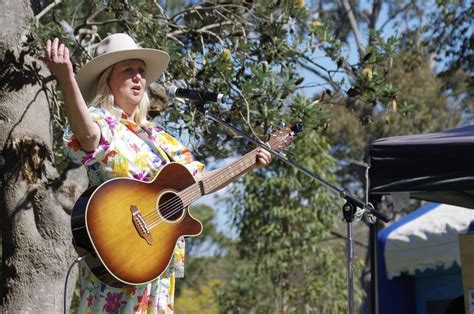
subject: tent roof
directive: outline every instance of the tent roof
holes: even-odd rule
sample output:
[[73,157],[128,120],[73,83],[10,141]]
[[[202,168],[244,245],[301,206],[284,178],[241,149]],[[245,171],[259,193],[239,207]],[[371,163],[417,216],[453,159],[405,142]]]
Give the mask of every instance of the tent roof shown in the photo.
[[458,234],[466,233],[474,219],[474,211],[470,209],[444,204],[429,203],[401,219],[378,233],[378,240],[384,249],[383,253],[387,276],[391,278],[398,276],[403,272],[413,274],[417,271],[438,267],[449,268],[454,263],[460,264],[460,256],[458,242]]
[[454,129],[443,132],[385,138],[377,140],[371,143],[369,152],[370,160],[369,178],[370,182],[370,194],[388,194],[394,192],[407,192],[413,198],[439,202],[474,208],[474,125],[461,128]]

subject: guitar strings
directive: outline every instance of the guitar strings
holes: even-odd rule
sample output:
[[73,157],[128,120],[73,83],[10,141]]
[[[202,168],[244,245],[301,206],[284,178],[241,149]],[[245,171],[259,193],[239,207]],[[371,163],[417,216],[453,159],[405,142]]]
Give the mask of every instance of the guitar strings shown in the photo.
[[[144,214],[142,217],[146,224],[150,225],[146,227],[150,230],[154,228],[164,221],[166,220],[185,208],[184,204],[185,204],[194,197],[191,196],[196,193],[193,191],[196,187],[194,183],[192,185],[179,192],[174,196],[162,204],[155,208],[151,210],[147,210],[148,213]],[[256,155],[257,148],[255,150],[241,157],[241,162],[245,161],[245,159],[249,159],[251,157],[253,161]],[[217,177],[219,173],[227,171],[236,165],[238,163],[234,163],[228,167],[224,167],[213,176]],[[218,180],[210,178],[203,181],[203,183],[209,183]],[[271,138],[267,144],[271,146],[274,144]],[[161,209],[166,213],[163,215],[159,214]],[[248,167],[255,163],[254,160]],[[178,195],[181,194],[181,197]]]

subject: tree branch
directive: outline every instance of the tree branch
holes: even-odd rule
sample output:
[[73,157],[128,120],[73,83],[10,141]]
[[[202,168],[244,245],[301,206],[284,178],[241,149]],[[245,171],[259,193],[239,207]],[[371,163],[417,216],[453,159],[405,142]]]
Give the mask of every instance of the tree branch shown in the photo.
[[55,1],[51,3],[44,9],[33,18],[35,18],[35,22],[37,27],[39,26],[39,20],[48,12],[53,8],[58,5],[63,1],[61,0],[55,0]]
[[387,19],[380,27],[379,29],[384,29],[389,22],[398,16],[398,14],[399,14],[404,11],[411,7],[413,4],[410,2],[409,1],[406,5],[400,8],[399,9],[392,12]]
[[339,88],[333,81],[330,77],[324,74],[318,70],[310,66],[302,61],[298,61],[298,64],[307,70],[310,71],[319,77],[324,80],[329,84],[335,89],[339,89]]
[[[375,30],[376,24],[378,19],[379,11],[380,13],[381,4],[379,0],[374,1],[374,2],[372,6],[372,10],[369,21],[369,30]],[[369,35],[369,44],[372,44],[374,40],[373,36],[371,35]]]
[[352,30],[354,34],[355,38],[357,44],[360,57],[361,59],[365,55],[365,51],[360,34],[359,28],[358,27],[357,22],[353,13],[353,11],[350,4],[348,0],[341,0],[348,17]]
[[[212,33],[208,30],[215,28],[233,24],[233,22],[229,21],[227,22],[223,22],[207,25],[201,28],[194,30],[193,31],[193,32],[202,33],[208,33],[206,34]],[[179,30],[177,30],[168,34],[171,36],[173,36],[180,35],[189,31],[189,30],[182,28]],[[221,40],[218,35],[214,34],[212,35],[216,37],[218,37],[222,42],[222,38]]]

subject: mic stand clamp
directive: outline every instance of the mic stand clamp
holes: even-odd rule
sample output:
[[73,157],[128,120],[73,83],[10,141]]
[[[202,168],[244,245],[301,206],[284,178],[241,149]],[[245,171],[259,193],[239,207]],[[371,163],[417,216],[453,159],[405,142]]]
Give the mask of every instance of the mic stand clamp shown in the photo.
[[289,159],[283,154],[274,150],[258,139],[252,137],[209,112],[206,102],[204,101],[194,102],[197,109],[206,117],[229,129],[258,146],[268,151],[281,160],[321,183],[329,188],[339,196],[345,199],[346,201],[342,208],[343,216],[347,224],[347,255],[348,277],[348,300],[349,314],[354,314],[353,281],[353,269],[354,251],[352,235],[352,223],[357,212],[357,208],[361,208],[368,216],[372,215],[386,222],[390,221],[389,217],[375,210],[372,204],[367,204],[349,194],[344,190],[330,183],[323,179]]
[[344,219],[347,223],[351,223],[353,220],[357,209],[354,205],[347,201],[343,206],[342,208],[343,210],[343,215]]
[[347,278],[348,288],[348,313],[353,314],[354,312],[354,249],[353,240],[352,233],[353,235],[352,224],[355,215],[357,211],[357,206],[350,200],[346,199],[346,203],[342,207],[342,212],[345,222],[346,220],[347,239],[346,237],[347,260],[347,270],[348,274]]

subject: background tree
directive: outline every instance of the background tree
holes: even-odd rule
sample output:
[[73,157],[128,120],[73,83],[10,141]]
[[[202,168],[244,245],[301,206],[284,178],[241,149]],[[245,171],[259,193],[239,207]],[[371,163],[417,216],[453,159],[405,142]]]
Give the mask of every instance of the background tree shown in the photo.
[[452,102],[457,104],[462,111],[462,114],[464,123],[472,122],[474,109],[473,99],[474,91],[474,33],[472,29],[472,17],[474,13],[474,8],[471,1],[436,1],[436,10],[431,13],[429,22],[426,28],[427,35],[424,39],[424,43],[435,57],[434,59],[439,66],[437,68],[437,76],[443,81],[443,93],[450,97]]
[[53,153],[52,144],[53,138],[51,122],[55,113],[50,100],[51,96],[45,86],[47,82],[39,65],[21,46],[30,30],[26,19],[31,19],[40,5],[40,1],[22,1],[18,2],[2,1],[0,5],[0,22],[3,32],[0,42],[0,55],[2,59],[0,74],[0,114],[2,123],[0,125],[0,161],[1,169],[0,216],[2,235],[2,262],[0,288],[0,312],[5,313],[36,312],[51,313],[61,311],[65,272],[69,263],[74,259],[75,254],[71,244],[71,235],[68,220],[73,201],[86,186],[86,181],[82,171],[72,168],[59,172],[55,169],[52,159]]
[[[316,35],[336,44],[328,47],[325,42],[320,42],[316,51],[324,56],[330,56],[332,61],[323,68],[308,58],[301,64],[327,84],[327,92],[316,97],[329,99],[331,115],[326,134],[330,139],[331,153],[338,161],[338,176],[347,189],[363,198],[365,187],[365,172],[368,160],[368,144],[375,139],[388,136],[432,132],[455,127],[472,120],[473,103],[472,98],[472,55],[469,50],[473,43],[469,16],[472,16],[472,3],[468,1],[436,1],[436,5],[422,1],[311,1],[312,31]],[[415,201],[407,208],[394,208],[388,197],[381,207],[394,221],[419,204]]]

